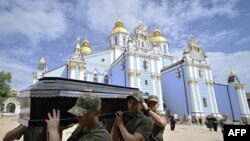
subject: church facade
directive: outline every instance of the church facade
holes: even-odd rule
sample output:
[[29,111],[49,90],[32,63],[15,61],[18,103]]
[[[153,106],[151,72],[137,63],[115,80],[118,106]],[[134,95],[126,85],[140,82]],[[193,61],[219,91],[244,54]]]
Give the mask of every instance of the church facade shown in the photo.
[[[135,27],[133,35],[129,33],[121,19],[118,18],[108,38],[108,49],[100,52],[93,53],[91,49],[90,43],[86,38],[81,44],[79,39],[74,49],[72,57],[67,59],[66,63],[54,69],[48,71],[46,65],[45,59],[43,57],[39,63],[37,72],[33,73],[33,84],[40,78],[45,77],[60,77],[109,84],[138,88],[142,91],[151,95],[158,95],[160,102],[160,106],[159,110],[163,111],[168,109],[177,114],[189,114],[194,117],[212,114],[217,116],[221,116],[221,114],[228,113],[233,119],[238,120],[244,118],[249,118],[250,114],[244,90],[244,85],[239,82],[237,77],[232,71],[230,74],[230,80],[228,85],[217,84],[213,79],[211,68],[206,55],[203,50],[199,45],[197,40],[193,37],[190,38],[187,47],[184,51],[182,60],[178,61],[169,52],[169,43],[167,39],[161,35],[160,30],[156,28],[150,33],[145,25],[140,23]],[[229,100],[225,101],[226,97]]]

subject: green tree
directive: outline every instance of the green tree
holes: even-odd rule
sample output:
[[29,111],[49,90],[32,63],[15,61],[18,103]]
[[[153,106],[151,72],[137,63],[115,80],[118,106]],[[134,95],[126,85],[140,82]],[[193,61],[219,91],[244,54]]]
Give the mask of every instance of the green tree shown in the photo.
[[0,74],[0,96],[1,98],[5,98],[9,96],[10,92],[10,84],[9,84],[11,81],[12,76],[10,72],[7,72],[7,73],[3,71],[1,71]]

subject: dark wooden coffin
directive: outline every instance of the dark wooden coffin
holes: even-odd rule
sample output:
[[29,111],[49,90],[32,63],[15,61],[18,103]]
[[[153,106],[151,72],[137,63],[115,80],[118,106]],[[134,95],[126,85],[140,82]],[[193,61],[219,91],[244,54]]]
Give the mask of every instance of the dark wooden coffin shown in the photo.
[[[115,111],[127,111],[127,105],[126,98],[130,93],[139,91],[139,89],[119,86],[83,81],[61,78],[49,77],[51,78],[43,78],[33,85],[24,90],[20,91],[19,97],[21,104],[21,110],[19,116],[18,122],[26,126],[46,126],[45,120],[48,116],[48,112],[52,112],[52,109],[58,109],[61,111],[60,124],[62,125],[66,125],[77,122],[76,118],[74,116],[67,112],[71,107],[73,107],[78,96],[82,95],[87,92],[91,91],[96,94],[100,96],[102,100],[102,106],[100,120],[107,118],[113,117]],[[144,97],[147,98],[146,94]]]

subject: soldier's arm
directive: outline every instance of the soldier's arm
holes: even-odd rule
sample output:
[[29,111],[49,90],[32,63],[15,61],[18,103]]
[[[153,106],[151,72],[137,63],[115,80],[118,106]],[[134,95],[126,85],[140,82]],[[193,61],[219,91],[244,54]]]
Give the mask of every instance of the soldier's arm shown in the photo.
[[164,117],[160,115],[159,115],[151,110],[150,109],[147,113],[154,121],[156,124],[162,127],[164,127],[167,123],[165,117]]
[[164,127],[166,124],[167,123],[166,120],[165,115],[164,117],[159,115],[153,111],[149,109],[148,105],[144,102],[142,104],[143,109],[147,112],[145,113],[152,118],[156,124],[162,127]]
[[117,120],[115,120],[112,127],[111,132],[111,136],[113,141],[114,141],[118,140],[118,136],[119,130],[118,132],[119,129],[117,124]]
[[3,141],[10,141],[20,138],[23,133],[27,127],[23,125],[19,125],[19,126],[10,131],[6,133],[3,139]]

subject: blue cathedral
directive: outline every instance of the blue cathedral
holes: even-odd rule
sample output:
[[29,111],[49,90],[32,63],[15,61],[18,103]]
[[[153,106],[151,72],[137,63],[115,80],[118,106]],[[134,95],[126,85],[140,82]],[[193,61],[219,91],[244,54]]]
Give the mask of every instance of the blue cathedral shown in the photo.
[[155,28],[152,32],[149,32],[146,26],[140,23],[136,26],[132,35],[126,28],[122,20],[118,18],[108,38],[108,48],[100,52],[92,52],[90,41],[86,39],[81,42],[79,39],[74,48],[72,46],[72,57],[67,59],[65,63],[48,71],[44,57],[39,62],[37,72],[33,72],[33,84],[43,77],[59,77],[71,79],[123,86],[137,88],[146,93],[158,96],[160,101],[160,111],[165,111],[170,110],[174,113],[179,114],[192,115],[192,117],[204,117],[210,114],[220,118],[222,114],[228,114],[231,119],[235,121],[241,120],[245,121],[249,121],[250,117],[250,113],[245,92],[244,84],[241,84],[236,74],[232,71],[229,72],[227,84],[219,84],[214,80],[208,58],[197,40],[192,35],[188,40],[186,47],[183,51],[183,55],[181,60],[176,60],[176,57],[171,55],[169,51],[169,42],[161,33],[159,29]]

